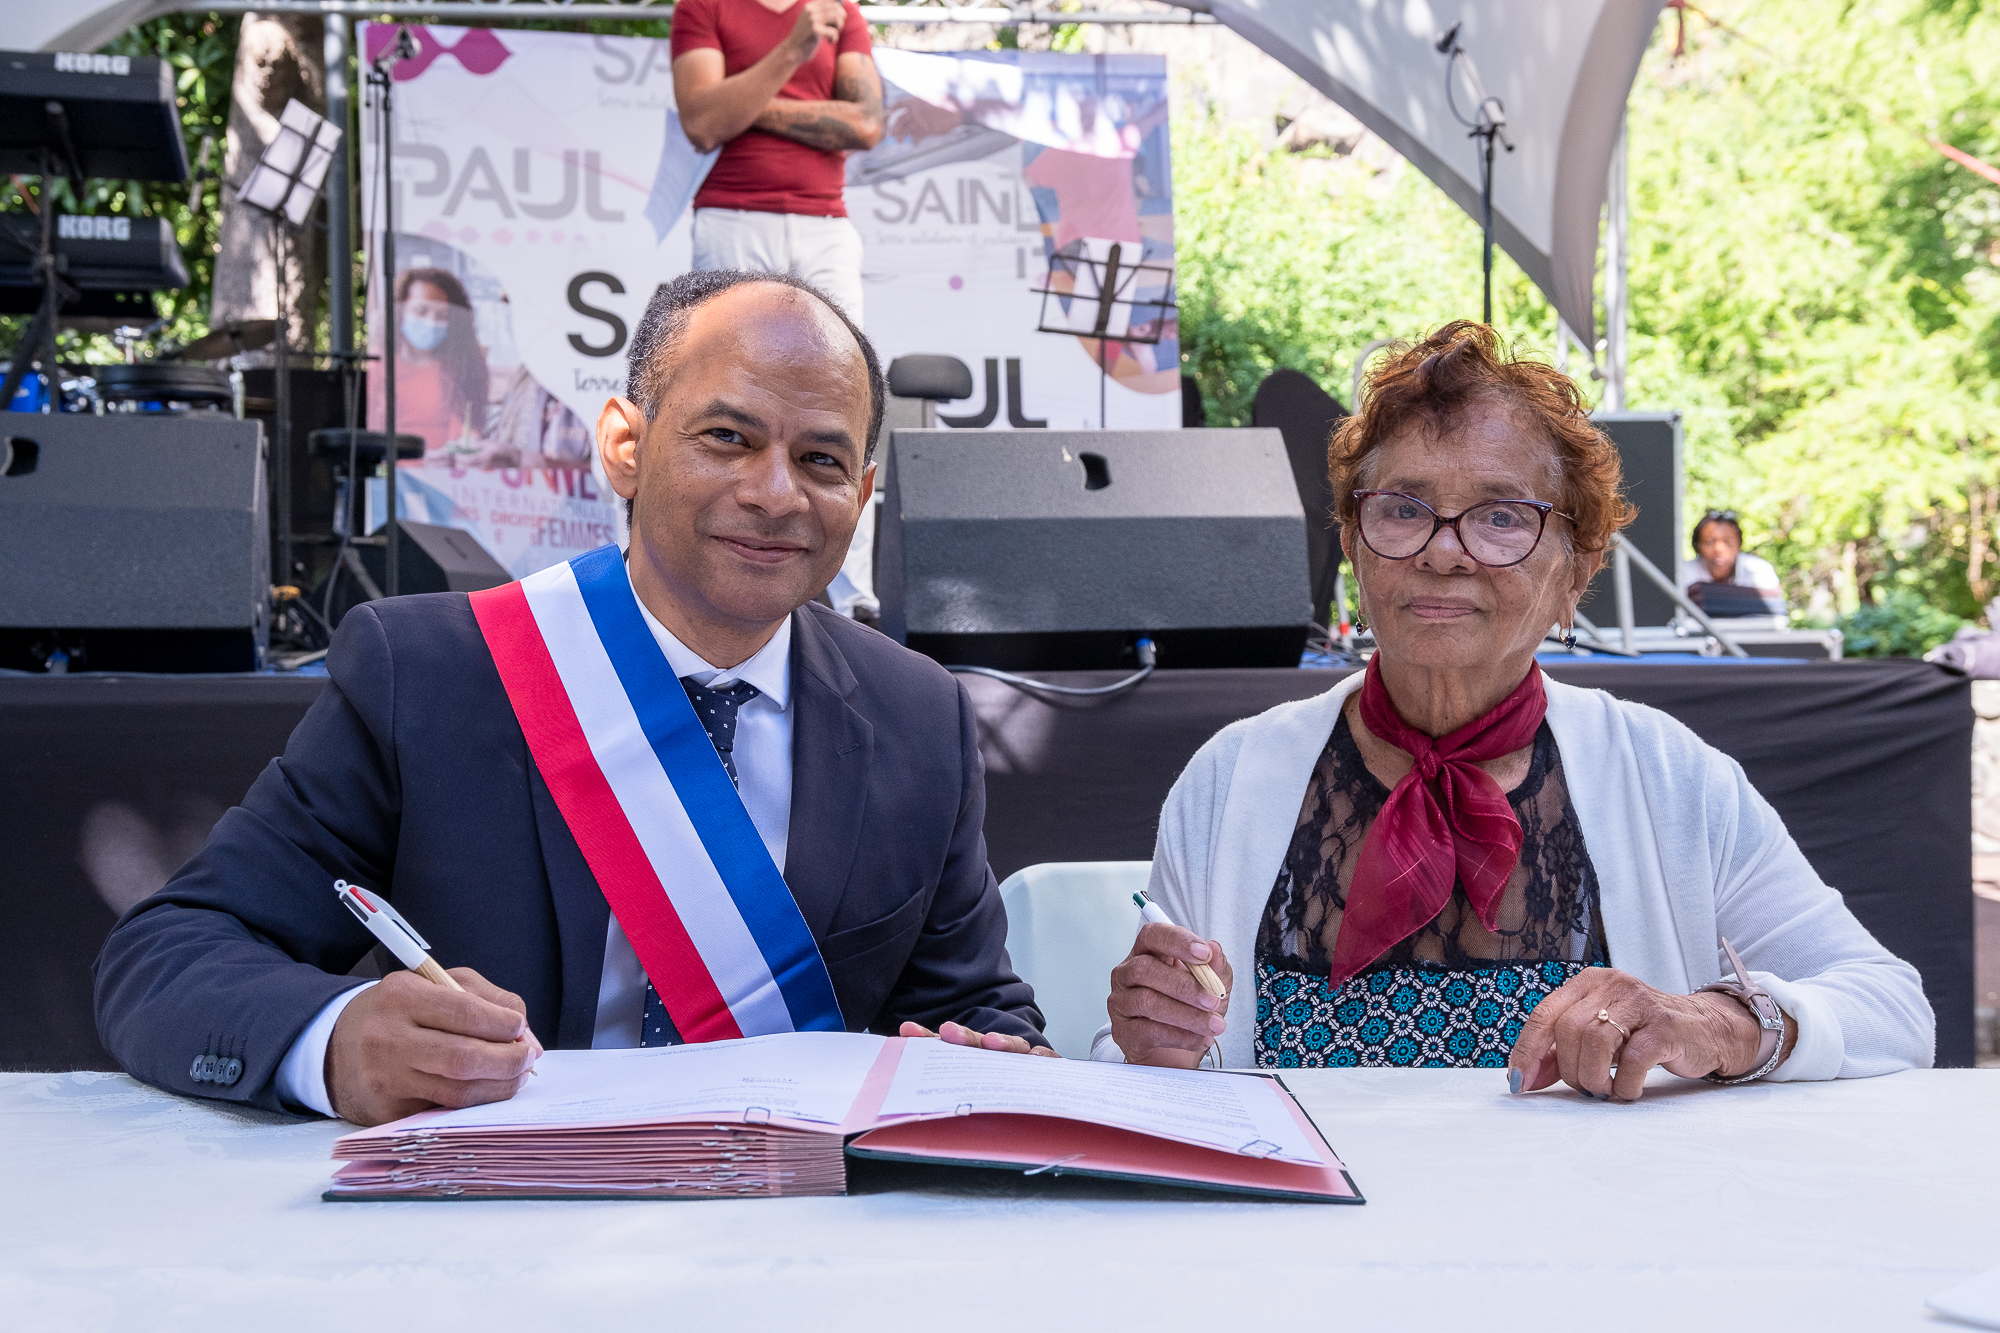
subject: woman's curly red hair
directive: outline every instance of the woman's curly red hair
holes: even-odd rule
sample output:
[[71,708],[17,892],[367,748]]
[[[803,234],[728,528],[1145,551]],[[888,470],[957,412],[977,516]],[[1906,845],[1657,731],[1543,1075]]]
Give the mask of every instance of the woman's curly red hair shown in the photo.
[[1367,373],[1357,410],[1334,431],[1328,450],[1329,474],[1339,523],[1350,528],[1358,521],[1354,490],[1366,488],[1362,478],[1371,456],[1388,440],[1415,423],[1433,438],[1447,432],[1457,414],[1481,400],[1497,400],[1548,439],[1559,478],[1558,510],[1568,519],[1573,546],[1579,553],[1602,555],[1613,535],[1637,514],[1622,494],[1622,469],[1616,448],[1592,422],[1576,383],[1548,363],[1507,350],[1492,327],[1462,319],[1445,325],[1418,342],[1391,345]]

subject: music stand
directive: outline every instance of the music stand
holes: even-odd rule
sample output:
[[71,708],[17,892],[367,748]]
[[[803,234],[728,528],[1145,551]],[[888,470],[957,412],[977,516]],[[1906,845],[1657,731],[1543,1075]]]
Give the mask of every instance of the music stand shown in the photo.
[[[1142,243],[1080,237],[1054,252],[1042,287],[1032,289],[1043,297],[1036,331],[1097,339],[1100,370],[1100,430],[1107,425],[1108,342],[1155,346],[1163,340],[1169,311],[1176,311],[1173,266],[1145,261]],[[1137,260],[1127,259],[1127,244],[1140,253]],[[1050,307],[1051,297],[1057,304],[1052,318]]]
[[273,345],[275,435],[273,481],[278,497],[274,510],[278,523],[280,582],[289,583],[294,575],[292,550],[291,434],[289,364],[290,341],[287,270],[289,228],[303,225],[317,202],[342,131],[293,98],[282,112],[278,132],[235,193],[237,201],[265,213],[270,220],[275,275],[276,335]]

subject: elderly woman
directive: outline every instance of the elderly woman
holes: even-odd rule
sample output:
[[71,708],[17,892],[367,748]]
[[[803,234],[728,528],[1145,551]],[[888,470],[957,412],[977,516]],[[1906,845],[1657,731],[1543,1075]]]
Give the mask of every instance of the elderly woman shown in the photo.
[[[1150,893],[1177,925],[1149,924],[1112,975],[1111,1022],[1096,1041],[1098,1057],[1191,1068],[1211,1050],[1223,1066],[1503,1066],[1516,1093],[1564,1082],[1595,1099],[1637,1100],[1650,1068],[1723,1082],[1868,1076],[1931,1063],[1935,1024],[1914,969],[1883,950],[1820,879],[1738,765],[1661,712],[1544,678],[1534,656],[1552,626],[1567,626],[1614,533],[1629,520],[1615,450],[1590,424],[1575,385],[1547,365],[1506,356],[1490,328],[1461,321],[1378,361],[1360,410],[1332,438],[1330,468],[1343,540],[1378,647],[1365,670],[1322,694],[1228,726],[1201,749],[1174,786],[1162,815]],[[1207,962],[1231,993],[1212,998],[1187,968]]]

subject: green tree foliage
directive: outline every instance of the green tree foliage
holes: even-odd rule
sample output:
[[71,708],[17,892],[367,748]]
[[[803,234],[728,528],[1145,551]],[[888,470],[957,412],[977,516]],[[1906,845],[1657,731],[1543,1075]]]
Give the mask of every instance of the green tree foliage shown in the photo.
[[1996,321],[2000,319],[1995,243],[2000,240],[2000,189],[1935,151],[1931,135],[1985,158],[2000,150],[1991,115],[2000,31],[1993,17],[1914,0],[1869,7],[1784,1],[1755,8],[1753,30],[1737,35],[1690,23],[1693,50],[1679,62],[1656,46],[1633,93],[1635,378],[1644,399],[1660,403],[1655,374],[1706,384],[1721,395],[1690,452],[1690,495],[1742,511],[1748,539],[1772,555],[1795,597],[1825,614],[1849,611],[1902,590],[1955,615],[1973,617],[1994,591]]
[[[1379,176],[1361,163],[1332,153],[1304,155],[1272,149],[1247,127],[1226,125],[1196,98],[1173,125],[1177,270],[1184,360],[1201,384],[1212,424],[1248,425],[1255,388],[1272,369],[1289,366],[1311,375],[1345,404],[1351,396],[1353,360],[1371,341],[1406,337],[1431,326],[1480,312],[1480,233],[1476,224],[1419,173],[1402,165]],[[1547,303],[1503,253],[1496,261],[1495,321],[1513,337],[1552,349],[1555,321]]]
[[1917,657],[1936,645],[1950,640],[1967,621],[1926,603],[1920,595],[1909,588],[1897,587],[1889,589],[1874,602],[1862,605],[1838,623],[1843,633],[1843,653],[1850,657]]
[[[1995,87],[2000,64],[2000,8],[1957,0],[1892,0],[1876,6],[1770,0],[1713,7],[1734,33],[1688,17],[1689,51],[1675,58],[1670,17],[1644,63],[1630,102],[1632,349],[1627,401],[1632,408],[1680,408],[1687,414],[1690,515],[1712,504],[1741,511],[1749,543],[1778,564],[1795,604],[1824,622],[1905,589],[1892,606],[1928,605],[1969,618],[2000,588],[1993,551],[2000,482],[1994,411],[2000,366],[2000,189],[1935,151],[1932,135],[1991,162],[2000,156]],[[1268,152],[1254,133],[1221,125],[1185,96],[1175,138],[1184,351],[1217,421],[1244,422],[1256,384],[1274,366],[1302,368],[1345,401],[1355,352],[1377,336],[1408,336],[1478,309],[1478,226],[1411,170],[1374,176],[1354,162]],[[1552,348],[1553,315],[1517,269],[1501,264],[1495,323],[1521,346]]]

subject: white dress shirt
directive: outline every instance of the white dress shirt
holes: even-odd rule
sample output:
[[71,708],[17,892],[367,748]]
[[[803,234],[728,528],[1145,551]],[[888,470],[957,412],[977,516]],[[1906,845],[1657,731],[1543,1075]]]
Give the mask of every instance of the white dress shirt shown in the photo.
[[[741,680],[754,686],[759,693],[740,707],[732,755],[738,777],[738,789],[752,822],[781,874],[785,866],[791,800],[793,715],[789,712],[791,619],[786,617],[765,647],[736,667],[719,670],[686,646],[640,604],[640,611],[675,674],[708,688],[724,688]],[[635,1048],[639,1043],[647,978],[614,913],[609,919],[592,1048]],[[277,1090],[286,1104],[335,1115],[323,1077],[326,1050],[339,1013],[374,982],[367,982],[331,999],[290,1047],[276,1074]]]

